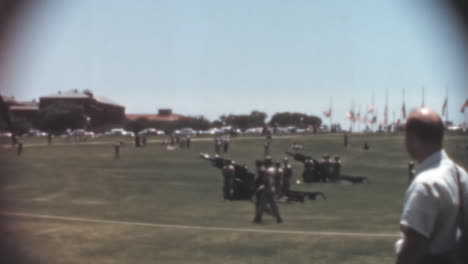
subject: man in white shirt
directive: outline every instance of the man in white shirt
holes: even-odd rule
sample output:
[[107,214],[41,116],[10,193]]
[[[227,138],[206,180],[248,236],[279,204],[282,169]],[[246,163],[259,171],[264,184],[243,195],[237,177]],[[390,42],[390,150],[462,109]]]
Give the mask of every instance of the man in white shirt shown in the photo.
[[[468,176],[465,170],[454,163],[447,155],[442,147],[444,126],[439,116],[431,110],[426,108],[422,108],[413,111],[407,119],[406,128],[405,144],[408,152],[419,164],[416,170],[415,177],[411,183],[405,195],[402,213],[400,221],[400,226],[403,236],[396,244],[397,264],[414,263],[450,263],[457,240],[458,221],[460,200],[459,196],[461,187],[462,201],[464,212],[468,212]],[[465,227],[467,223],[465,216]],[[458,176],[460,180],[459,185]]]

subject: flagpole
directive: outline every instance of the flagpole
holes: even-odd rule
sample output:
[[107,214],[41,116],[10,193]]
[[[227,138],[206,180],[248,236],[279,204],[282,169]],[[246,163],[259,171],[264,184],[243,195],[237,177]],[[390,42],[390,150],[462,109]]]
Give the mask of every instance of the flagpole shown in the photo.
[[425,107],[424,92],[424,85],[422,88],[422,103],[421,107]]
[[446,118],[446,123],[447,125],[449,121],[448,116],[448,88],[446,85],[446,106],[445,110]]
[[332,116],[333,112],[332,109],[333,101],[333,97],[330,97],[330,109],[329,107],[330,115],[329,119],[330,123],[330,132],[332,128]]

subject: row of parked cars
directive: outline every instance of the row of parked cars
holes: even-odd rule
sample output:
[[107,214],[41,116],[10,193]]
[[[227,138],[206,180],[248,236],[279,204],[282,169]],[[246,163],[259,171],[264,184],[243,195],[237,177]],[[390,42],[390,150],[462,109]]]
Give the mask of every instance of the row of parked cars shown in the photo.
[[[230,134],[232,133],[237,134],[260,134],[264,131],[262,127],[249,128],[242,132],[240,129],[235,129],[229,126],[218,128],[213,128],[206,130],[195,130],[191,128],[184,128],[173,131],[176,135],[188,135],[192,136],[201,135],[207,135]],[[91,131],[87,131],[83,129],[68,130],[62,135],[63,137],[72,136],[98,137],[103,136],[128,136],[133,137],[135,136],[134,132],[128,131],[122,128],[115,128],[110,130],[103,133],[95,133]],[[309,132],[305,129],[302,129],[291,126],[286,127],[278,127],[276,133],[300,133]],[[165,132],[162,130],[154,128],[146,128],[137,133],[140,135],[165,135]],[[33,129],[22,135],[23,136],[48,136],[48,133],[43,131]],[[4,133],[0,133],[0,136],[11,136],[12,133],[6,132]]]

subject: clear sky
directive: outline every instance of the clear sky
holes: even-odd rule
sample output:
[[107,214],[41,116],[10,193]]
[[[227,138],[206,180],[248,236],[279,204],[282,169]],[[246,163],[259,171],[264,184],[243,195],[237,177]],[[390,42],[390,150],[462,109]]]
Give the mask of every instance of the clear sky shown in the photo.
[[426,105],[440,112],[447,88],[449,92],[449,118],[459,123],[465,118],[458,110],[468,95],[466,70],[468,66],[457,27],[443,9],[431,3],[438,1],[376,0],[356,0],[352,1],[318,0],[292,1],[270,0],[259,1],[249,0],[224,1],[214,0],[139,0],[105,0],[45,1],[22,23],[21,34],[16,43],[7,87],[2,87],[2,93],[26,100],[69,89],[91,89],[95,94],[105,96],[125,106],[127,113],[153,113],[159,108],[172,108],[176,113],[205,116],[212,120],[222,114],[247,113],[254,109],[264,111],[270,115],[279,111],[294,111],[323,116],[322,112],[328,108],[333,97],[333,120],[342,122],[346,129],[345,115],[353,102],[363,110],[371,102],[373,92],[377,110],[381,121],[387,90],[389,97],[389,119],[394,111],[397,117],[401,116],[402,90],[406,90],[407,109],[420,105],[423,85],[425,89]]

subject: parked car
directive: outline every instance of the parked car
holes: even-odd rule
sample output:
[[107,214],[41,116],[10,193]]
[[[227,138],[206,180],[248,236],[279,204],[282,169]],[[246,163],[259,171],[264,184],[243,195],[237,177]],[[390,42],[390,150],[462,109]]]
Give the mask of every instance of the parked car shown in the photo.
[[0,132],[0,137],[11,137],[12,135],[12,133],[10,132]]
[[134,133],[129,131],[127,131],[121,128],[114,128],[116,129],[112,129],[109,131],[104,133],[105,136],[134,136]]
[[259,127],[255,128],[250,128],[245,131],[245,134],[258,134],[262,133],[263,128]]
[[23,136],[47,136],[48,134],[49,133],[38,130],[32,129],[27,132],[28,133],[23,134]]
[[175,134],[184,135],[196,135],[197,133],[197,131],[191,128],[183,128],[179,130],[177,130],[176,129]]

